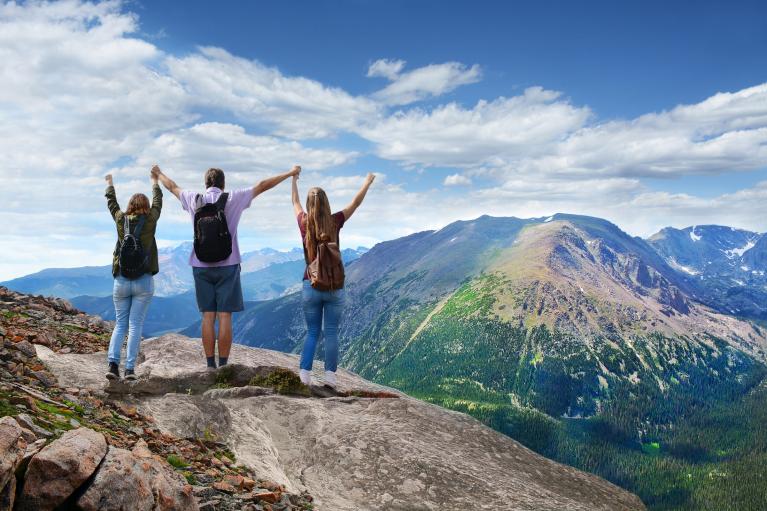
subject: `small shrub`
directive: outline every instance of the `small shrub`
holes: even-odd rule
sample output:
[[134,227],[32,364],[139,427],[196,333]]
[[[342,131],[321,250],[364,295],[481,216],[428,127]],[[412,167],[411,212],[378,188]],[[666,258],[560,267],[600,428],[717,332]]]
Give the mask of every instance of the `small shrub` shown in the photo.
[[169,464],[175,468],[184,468],[188,466],[188,463],[182,458],[178,456],[173,454],[169,454],[166,459]]
[[309,388],[301,382],[298,376],[291,370],[283,368],[277,368],[266,376],[257,376],[252,378],[249,385],[272,388],[279,394],[290,394],[311,395]]
[[230,384],[232,383],[234,376],[234,370],[233,366],[226,365],[219,368],[216,373],[216,383],[219,384],[225,383]]

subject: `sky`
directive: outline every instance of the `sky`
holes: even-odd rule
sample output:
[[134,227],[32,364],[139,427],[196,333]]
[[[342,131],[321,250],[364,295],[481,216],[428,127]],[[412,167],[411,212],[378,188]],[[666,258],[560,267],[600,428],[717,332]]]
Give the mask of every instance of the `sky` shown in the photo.
[[[213,166],[225,169],[228,189],[245,187],[301,164],[300,192],[316,185],[325,188],[335,209],[346,207],[369,171],[378,176],[361,208],[343,230],[342,245],[364,246],[484,214],[530,218],[565,212],[605,217],[633,235],[647,236],[666,226],[717,224],[767,232],[767,5],[763,2],[428,1],[424,0],[244,1],[0,2],[0,225],[0,281],[47,268],[108,264],[115,241],[114,226],[105,206],[103,175],[112,173],[121,205],[135,192],[150,193],[149,170],[155,162],[184,189],[201,189],[204,170]],[[255,199],[240,224],[240,248],[293,248],[301,243],[292,213],[289,181]],[[191,238],[191,220],[168,192],[157,234],[159,246],[171,246]]]

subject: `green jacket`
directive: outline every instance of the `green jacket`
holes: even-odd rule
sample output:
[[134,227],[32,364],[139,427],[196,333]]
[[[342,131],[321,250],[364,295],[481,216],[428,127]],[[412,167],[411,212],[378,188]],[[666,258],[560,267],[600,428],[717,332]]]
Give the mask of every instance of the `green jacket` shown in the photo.
[[[150,212],[146,216],[146,220],[140,236],[140,240],[144,249],[149,256],[148,272],[155,276],[159,271],[158,255],[156,242],[154,237],[158,221],[161,213],[162,205],[162,192],[159,185],[154,185],[152,191],[152,202]],[[123,230],[124,214],[117,201],[115,189],[113,186],[108,186],[105,194],[109,211],[115,221],[117,233],[118,242],[113,255],[113,260],[112,273],[115,278],[119,273],[119,241],[123,239]],[[138,219],[138,215],[128,215],[130,229],[134,228]]]

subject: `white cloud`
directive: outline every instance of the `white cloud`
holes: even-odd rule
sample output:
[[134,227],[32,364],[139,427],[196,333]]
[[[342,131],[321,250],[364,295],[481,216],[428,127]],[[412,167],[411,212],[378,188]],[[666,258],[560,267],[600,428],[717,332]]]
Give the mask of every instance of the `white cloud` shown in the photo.
[[[386,104],[393,105],[402,105],[442,95],[452,91],[460,86],[478,82],[481,77],[481,70],[478,64],[469,67],[457,62],[451,62],[429,65],[404,73],[400,73],[404,65],[403,61],[379,61],[371,66],[368,72],[368,76],[386,76],[393,82],[373,95],[373,98]],[[376,74],[371,75],[371,71]]]
[[643,177],[648,176],[676,176],[686,174],[716,174],[764,167],[767,162],[767,83],[732,93],[720,93],[694,105],[681,105],[669,111],[648,114],[626,121],[596,121],[587,107],[577,107],[562,99],[559,93],[535,87],[528,89],[520,96],[480,102],[470,110],[453,103],[437,107],[430,111],[415,109],[399,112],[361,130],[362,135],[376,143],[379,156],[409,165],[493,168],[500,178],[507,172],[530,175],[609,176]]
[[212,166],[222,168],[227,174],[229,182],[243,185],[254,184],[259,178],[289,170],[293,164],[300,164],[308,170],[320,170],[350,162],[357,154],[337,150],[308,148],[295,141],[288,141],[276,137],[251,135],[240,125],[207,122],[194,125],[188,128],[168,132],[159,136],[140,153],[137,160],[139,176],[155,162],[162,162],[162,166],[181,179],[197,183],[201,182],[203,171]]
[[592,114],[587,107],[576,107],[561,99],[559,93],[532,86],[519,96],[479,102],[470,110],[453,102],[428,111],[416,108],[399,112],[359,131],[363,136],[377,144],[377,154],[384,158],[401,161],[409,165],[434,166],[475,167],[482,165],[499,165],[515,159],[549,154],[563,137],[584,125]]
[[220,48],[201,47],[198,52],[184,57],[169,57],[165,62],[172,77],[182,83],[197,106],[218,108],[235,114],[248,123],[256,123],[274,127],[274,134],[295,138],[312,138],[329,136],[340,130],[353,130],[360,122],[376,117],[379,106],[369,99],[362,97],[355,97],[340,89],[325,86],[319,82],[302,77],[287,77],[275,68],[269,68],[258,62],[237,57]]
[[0,168],[18,175],[47,175],[53,170],[82,176],[99,171],[109,162],[135,151],[161,131],[179,126],[192,118],[185,110],[186,95],[178,83],[151,70],[162,52],[147,42],[126,36],[137,28],[136,16],[120,12],[118,2],[95,4],[67,2],[53,4],[34,2],[22,5],[7,3],[0,5],[0,122]]
[[404,60],[399,60],[379,59],[371,64],[368,69],[367,76],[370,77],[382,77],[387,78],[390,80],[395,80],[404,67],[406,63]]
[[473,182],[470,178],[462,174],[453,174],[446,177],[443,182],[444,186],[464,186],[469,185]]

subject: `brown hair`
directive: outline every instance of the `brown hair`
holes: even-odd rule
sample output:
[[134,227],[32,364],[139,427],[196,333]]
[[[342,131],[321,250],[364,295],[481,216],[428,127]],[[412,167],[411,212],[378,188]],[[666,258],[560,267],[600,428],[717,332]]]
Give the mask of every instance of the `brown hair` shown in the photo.
[[148,214],[150,209],[150,205],[148,197],[146,195],[139,193],[132,195],[129,201],[127,209],[125,212],[126,215],[135,215]]
[[304,225],[306,229],[305,243],[309,260],[312,261],[316,256],[317,245],[318,241],[323,241],[338,242],[338,230],[331,212],[328,198],[325,192],[321,188],[315,187],[309,190],[306,205],[307,214],[304,218]]
[[211,168],[206,171],[204,178],[206,188],[215,187],[223,190],[225,186],[225,178],[224,171],[220,169],[216,168]]

